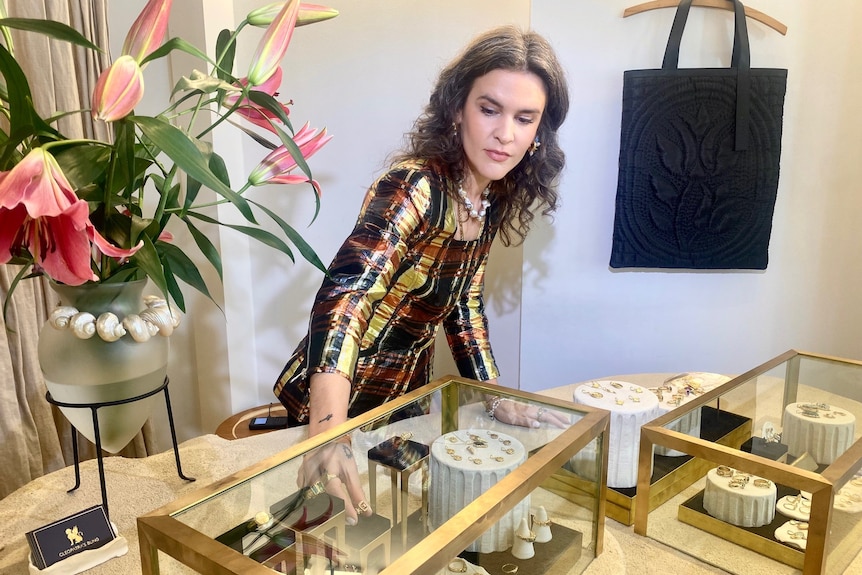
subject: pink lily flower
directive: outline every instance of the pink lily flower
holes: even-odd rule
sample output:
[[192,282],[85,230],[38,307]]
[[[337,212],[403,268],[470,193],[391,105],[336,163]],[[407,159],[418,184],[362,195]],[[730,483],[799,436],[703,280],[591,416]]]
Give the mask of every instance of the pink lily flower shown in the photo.
[[[275,131],[272,125],[272,121],[279,121],[275,115],[269,110],[259,106],[247,98],[244,98],[235,112],[250,122],[274,133]],[[278,96],[277,89],[280,87],[283,73],[282,68],[279,66],[270,78],[260,85],[255,87],[255,90],[265,93],[271,96]],[[240,94],[236,93],[232,93],[225,96],[224,101],[224,105],[229,108],[233,106],[240,98]],[[288,106],[284,104],[280,104],[286,115],[290,113]],[[246,86],[248,83],[247,77],[239,80],[241,85]]]
[[119,58],[109,67],[103,71],[98,80],[94,91],[91,111],[95,119],[109,122],[118,120],[128,115],[140,101],[144,94],[143,74],[139,65],[135,59],[128,55],[124,55]]
[[[302,26],[330,19],[335,17],[339,14],[338,10],[323,5],[306,3],[301,3],[297,19],[296,26]],[[250,25],[258,27],[265,27],[270,24],[283,6],[284,2],[274,2],[254,10],[247,15],[246,20]]]
[[247,76],[248,82],[253,86],[257,86],[265,82],[274,74],[285,54],[295,28],[300,5],[299,0],[288,0],[267,29],[257,48],[251,61],[251,65]]
[[[267,155],[249,175],[248,182],[255,187],[268,183],[283,184],[292,184],[310,182],[305,174],[290,174],[297,167],[297,163],[285,146],[280,146]],[[326,132],[325,128],[318,132],[306,123],[296,134],[293,138],[304,158],[309,158],[327,143],[331,138]],[[319,188],[313,180],[312,183],[319,192]]]
[[167,31],[169,17],[172,4],[172,0],[150,0],[141,12],[131,27],[126,37],[122,50],[122,55],[130,55],[138,64],[162,44]]
[[41,148],[36,148],[0,179],[0,263],[6,263],[25,248],[31,254],[35,265],[43,269],[54,280],[70,285],[78,285],[98,278],[91,269],[91,248],[93,244],[102,254],[118,258],[129,257],[142,247],[142,243],[129,250],[119,249],[98,233],[89,218],[89,210],[87,202],[78,198],[53,156]]

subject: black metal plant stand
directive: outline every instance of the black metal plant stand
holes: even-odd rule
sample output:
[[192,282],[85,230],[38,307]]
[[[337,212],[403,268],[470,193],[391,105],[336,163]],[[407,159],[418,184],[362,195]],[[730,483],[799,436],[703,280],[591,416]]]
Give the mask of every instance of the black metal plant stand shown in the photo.
[[[162,391],[164,394],[176,464],[179,477],[187,481],[195,481],[195,478],[185,476],[182,470],[168,387],[169,379],[166,375],[164,382],[160,387],[141,395],[125,399],[107,402],[91,403],[69,403],[57,401],[51,396],[50,392],[46,392],[46,400],[53,405],[70,408],[89,408],[92,414],[102,501],[106,516],[110,519],[107,496],[98,414],[99,408],[135,402],[144,399]],[[80,487],[80,477],[78,443],[78,430],[72,425],[73,435],[73,449],[76,484],[66,492],[70,493]]]

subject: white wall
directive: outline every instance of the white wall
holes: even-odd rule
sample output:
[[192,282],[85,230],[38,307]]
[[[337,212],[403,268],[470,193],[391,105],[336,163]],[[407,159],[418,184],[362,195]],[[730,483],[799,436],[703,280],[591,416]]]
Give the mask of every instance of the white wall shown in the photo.
[[[573,105],[561,137],[569,160],[561,187],[563,204],[553,224],[539,223],[523,249],[495,249],[487,287],[493,340],[505,384],[534,390],[604,375],[649,371],[743,371],[789,348],[860,358],[860,313],[854,298],[860,274],[859,232],[860,119],[850,108],[861,98],[862,86],[853,76],[862,63],[859,41],[851,32],[862,11],[854,0],[832,0],[828,14],[816,4],[781,0],[750,2],[789,26],[787,37],[749,20],[753,66],[789,68],[780,184],[767,271],[759,272],[615,271],[608,268],[616,184],[623,70],[659,66],[674,10],[651,11],[624,20],[621,15],[630,0],[443,0],[431,3],[416,0],[329,0],[342,13],[334,20],[297,30],[287,56],[281,97],[293,99],[292,121],[327,127],[336,138],[310,161],[324,191],[320,216],[307,228],[314,207],[308,188],[268,188],[253,192],[298,227],[327,263],[352,225],[363,194],[426,101],[435,74],[472,35],[501,22],[528,25],[547,36],[557,48],[569,75]],[[248,261],[225,262],[226,289],[251,316],[198,301],[172,344],[172,390],[182,438],[213,431],[218,422],[235,411],[272,400],[271,387],[289,353],[304,333],[310,304],[322,276],[303,260],[293,264],[269,250],[250,245]],[[726,66],[731,13],[694,8],[683,44],[682,66]],[[266,1],[218,0],[221,19],[242,14]],[[219,22],[184,16],[174,33],[200,28],[207,34],[217,33]],[[246,171],[259,159],[260,148],[249,143],[242,158],[230,158]],[[131,21],[142,1],[111,3],[112,11],[128,10]],[[247,59],[255,47],[250,39],[237,56]],[[224,233],[219,240],[232,246],[242,238]],[[203,0],[174,3],[193,11]],[[148,90],[159,81],[147,70]]]
[[[659,68],[674,12],[671,8],[622,18],[623,9],[636,3],[630,0],[584,0],[572,2],[533,2],[533,26],[550,37],[563,57],[570,76],[573,107],[562,136],[569,160],[562,188],[566,201],[553,226],[546,226],[529,239],[525,250],[521,386],[529,390],[606,375],[637,372],[702,370],[729,373],[744,371],[790,348],[860,358],[859,311],[853,293],[860,273],[859,226],[852,223],[860,208],[860,119],[853,107],[860,97],[860,82],[854,78],[862,60],[853,26],[862,12],[859,3],[847,0],[830,1],[828,14],[817,3],[764,0],[748,3],[789,26],[786,37],[749,19],[752,66],[789,69],[780,182],[767,270],[759,272],[613,271],[609,267],[619,147],[622,77],[625,69]],[[733,13],[694,7],[683,42],[680,66],[716,67],[728,65]]]

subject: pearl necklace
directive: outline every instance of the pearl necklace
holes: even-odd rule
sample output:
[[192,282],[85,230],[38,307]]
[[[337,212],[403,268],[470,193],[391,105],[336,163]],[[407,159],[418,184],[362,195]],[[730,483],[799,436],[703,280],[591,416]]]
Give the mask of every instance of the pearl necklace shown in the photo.
[[467,194],[464,190],[462,184],[459,184],[458,193],[462,200],[469,216],[480,221],[486,216],[487,209],[490,205],[488,198],[490,191],[488,186],[482,191],[481,209],[477,210],[467,196]]

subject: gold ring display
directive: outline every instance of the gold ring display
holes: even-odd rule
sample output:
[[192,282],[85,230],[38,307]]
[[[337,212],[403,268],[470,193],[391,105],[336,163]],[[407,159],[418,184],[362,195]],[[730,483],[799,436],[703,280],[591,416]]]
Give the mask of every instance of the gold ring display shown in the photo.
[[449,563],[448,568],[449,572],[460,573],[467,573],[467,564],[465,560],[460,558],[457,558]]
[[734,473],[733,469],[727,466],[723,465],[719,465],[716,469],[717,475],[724,477],[732,477]]
[[753,485],[756,487],[761,488],[767,488],[771,487],[771,481],[764,479],[762,479],[758,478],[753,481]]
[[501,569],[503,573],[511,575],[512,574],[517,573],[518,569],[517,565],[511,563],[507,563],[502,566]]

